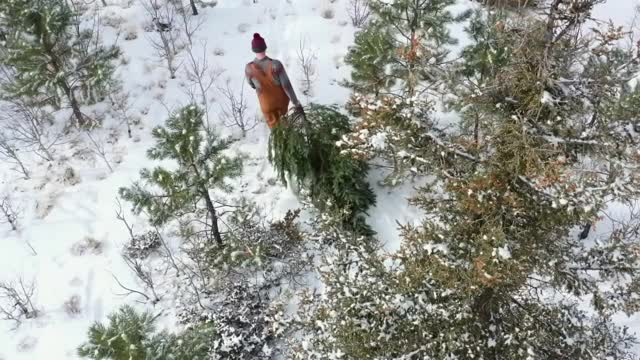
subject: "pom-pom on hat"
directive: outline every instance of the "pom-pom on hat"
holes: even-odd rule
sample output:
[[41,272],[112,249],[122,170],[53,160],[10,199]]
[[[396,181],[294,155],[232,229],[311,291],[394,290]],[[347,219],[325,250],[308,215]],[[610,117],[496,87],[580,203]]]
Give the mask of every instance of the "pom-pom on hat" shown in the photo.
[[252,47],[252,51],[255,53],[259,53],[264,52],[267,48],[267,46],[265,40],[261,37],[259,33],[254,33],[253,38],[251,45]]

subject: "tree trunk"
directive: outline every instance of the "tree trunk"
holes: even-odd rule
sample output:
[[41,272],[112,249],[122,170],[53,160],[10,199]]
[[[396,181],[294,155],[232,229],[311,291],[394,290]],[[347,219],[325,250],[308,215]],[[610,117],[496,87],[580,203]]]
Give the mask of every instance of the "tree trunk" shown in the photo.
[[202,195],[205,200],[208,212],[210,216],[212,222],[211,227],[211,234],[213,238],[214,238],[218,245],[222,246],[223,244],[218,225],[218,219],[216,211],[207,189],[202,189]]
[[60,85],[65,93],[69,101],[73,111],[73,113],[78,122],[78,126],[82,126],[86,125],[86,121],[80,110],[79,104],[71,88],[65,80],[60,81]]
[[106,0],[101,0],[101,1],[104,7],[105,5],[105,7],[108,6],[106,2]]
[[[80,110],[79,104],[66,78],[59,79],[58,84],[63,90],[69,101],[79,126],[84,126],[86,122]],[[63,67],[62,62],[54,51],[54,47],[45,34],[43,34],[43,43],[46,53],[50,56],[51,60],[50,64],[52,66],[56,73],[60,73]]]
[[196,178],[198,179],[201,196],[204,198],[208,212],[212,222],[211,227],[211,235],[215,240],[219,246],[223,246],[223,241],[219,230],[218,223],[218,217],[216,212],[215,207],[211,198],[208,190],[202,181],[202,178],[193,158],[190,158],[190,165],[193,169],[195,173]]
[[198,15],[198,10],[195,3],[195,0],[190,0],[190,4],[192,11],[193,15]]

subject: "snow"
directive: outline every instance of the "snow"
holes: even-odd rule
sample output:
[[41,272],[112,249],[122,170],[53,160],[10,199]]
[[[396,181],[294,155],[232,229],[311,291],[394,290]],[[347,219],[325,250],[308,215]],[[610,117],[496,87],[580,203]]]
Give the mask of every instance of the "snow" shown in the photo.
[[[23,180],[5,163],[0,164],[1,192],[10,192],[23,210],[19,220],[21,230],[16,234],[0,223],[3,250],[0,254],[0,281],[11,281],[21,275],[27,280],[34,279],[37,286],[34,301],[43,314],[37,319],[26,321],[15,331],[11,322],[0,321],[0,360],[76,359],[75,348],[86,339],[87,328],[95,321],[104,321],[109,313],[126,303],[157,313],[172,303],[168,297],[155,307],[138,304],[135,296],[124,297],[113,277],[134,288],[141,288],[119,255],[128,238],[127,228],[115,218],[118,187],[127,186],[139,178],[139,169],[157,164],[147,159],[146,151],[151,145],[150,129],[164,122],[169,112],[189,103],[182,86],[186,81],[183,69],[178,69],[178,79],[170,80],[162,62],[155,56],[147,38],[154,35],[143,31],[143,19],[148,17],[138,1],[127,7],[127,1],[107,0],[110,6],[101,11],[110,18],[123,18],[122,28],[137,32],[137,38],[129,41],[118,40],[127,64],[119,66],[118,75],[124,82],[124,90],[129,93],[130,114],[140,118],[141,124],[132,128],[134,139],[127,139],[125,128],[115,119],[105,119],[106,129],[97,130],[96,138],[107,138],[110,127],[119,133],[115,144],[106,144],[107,155],[115,170],[111,174],[100,159],[84,160],[76,153],[84,144],[80,141],[57,149],[55,157],[68,156],[68,164],[54,164],[50,170],[45,164],[28,163],[34,173],[31,180]],[[230,78],[234,89],[239,90],[242,83],[244,65],[253,58],[250,43],[253,32],[260,32],[267,41],[269,54],[284,63],[302,102],[343,103],[350,92],[335,83],[348,75],[348,70],[340,64],[354,33],[340,4],[332,4],[336,11],[335,19],[324,19],[319,12],[330,4],[320,1],[261,0],[255,5],[252,1],[222,0],[215,7],[201,8],[204,25],[196,34],[196,44],[207,43],[206,52],[212,67],[225,69],[220,82]],[[291,191],[279,185],[267,185],[270,179],[275,180],[275,173],[266,160],[266,151],[269,129],[262,123],[234,147],[250,156],[241,178],[235,182],[236,195],[243,193],[253,198],[274,217],[282,217],[288,209],[301,206]],[[296,61],[298,46],[303,37],[309,49],[317,54],[319,79],[313,87],[318,97],[305,98],[298,89],[300,79]],[[100,252],[74,256],[70,251],[73,246],[88,237],[102,243]],[[223,135],[238,135],[217,120],[219,104],[214,101],[218,94],[214,92],[210,104],[212,121]],[[143,218],[131,215],[127,202],[122,204],[124,212],[136,232],[150,229]],[[73,318],[64,311],[64,303],[74,295],[79,295],[81,313]],[[73,167],[81,181],[72,186],[63,184],[61,179],[67,165]],[[105,44],[111,44],[117,36],[115,28],[105,27],[103,37]],[[244,89],[249,98],[249,116],[257,111],[257,99]],[[214,49],[222,49],[225,55],[215,56]],[[33,246],[38,255],[33,255],[26,242]],[[170,326],[172,320],[168,317],[164,322]],[[60,121],[69,114],[60,113]],[[247,24],[242,33],[241,24]]]
[[[144,19],[149,18],[140,3],[123,0],[107,0],[109,7],[101,9],[103,20],[122,18],[121,28],[138,34],[136,39],[126,40],[112,27],[106,26],[102,35],[106,45],[118,39],[126,63],[119,66],[118,75],[124,82],[132,114],[142,121],[133,127],[133,139],[128,139],[121,121],[107,115],[104,128],[96,131],[96,137],[105,140],[117,133],[117,140],[105,144],[108,159],[115,170],[111,173],[99,157],[92,158],[82,148],[88,146],[81,138],[70,141],[56,149],[55,158],[67,157],[67,162],[56,162],[50,166],[33,158],[28,164],[33,173],[31,180],[22,180],[7,162],[0,163],[0,194],[8,193],[22,210],[19,219],[20,231],[12,232],[6,224],[1,224],[0,281],[11,281],[21,276],[36,283],[35,305],[41,312],[41,317],[25,321],[16,330],[9,321],[0,321],[0,360],[78,359],[74,350],[85,339],[88,327],[95,321],[104,321],[107,315],[125,303],[157,313],[172,306],[172,298],[167,294],[157,306],[137,304],[135,296],[124,297],[114,278],[135,288],[141,287],[120,256],[129,235],[123,224],[115,216],[117,190],[138,179],[140,168],[156,165],[146,157],[146,150],[152,145],[150,130],[165,121],[169,111],[189,103],[184,91],[186,80],[184,68],[179,68],[177,79],[169,80],[168,71],[154,53],[148,38],[154,34],[144,32]],[[253,58],[249,45],[253,32],[260,32],[267,42],[269,55],[283,62],[301,101],[344,104],[350,92],[336,83],[350,74],[342,59],[352,41],[355,30],[351,25],[345,10],[347,0],[257,0],[219,0],[215,7],[201,8],[202,27],[196,32],[197,55],[205,51],[212,67],[224,70],[219,82],[229,79],[234,89],[239,90],[244,80],[243,65]],[[279,185],[268,185],[277,176],[265,158],[269,131],[263,122],[233,147],[249,156],[242,177],[235,182],[235,195],[246,194],[266,209],[274,217],[281,217],[290,209],[302,206],[292,192]],[[382,240],[386,251],[395,251],[400,247],[397,223],[416,223],[422,214],[407,203],[407,197],[417,184],[409,180],[398,188],[390,189],[377,185],[383,176],[382,171],[374,168],[369,177],[378,197],[377,205],[371,209],[369,222]],[[313,96],[305,97],[300,90],[301,73],[295,61],[301,40],[317,57],[317,79],[313,87]],[[596,8],[595,17],[610,18],[619,23],[628,22],[636,1],[612,0]],[[239,136],[236,131],[222,125],[217,116],[219,110],[215,90],[210,99],[211,121],[223,135]],[[141,232],[149,229],[143,218],[131,215],[128,204],[123,203],[124,214],[135,230]],[[98,250],[79,254],[71,250],[89,238],[102,244]],[[75,295],[80,297],[80,314],[73,316],[64,311],[64,303]],[[80,181],[73,185],[64,182],[63,175],[68,165],[75,170]],[[453,47],[454,53],[466,43],[462,24],[450,29],[461,42]],[[620,318],[619,322],[640,331],[640,317]],[[257,114],[257,99],[244,89],[249,98],[249,115]],[[370,140],[378,148],[385,147],[385,137],[381,133]],[[462,0],[455,7],[456,13],[476,4]],[[328,7],[335,9],[335,18],[327,19],[320,15]],[[497,253],[502,259],[510,256],[508,248],[498,248]],[[62,111],[57,118],[63,122],[70,113]],[[169,327],[173,320],[168,316],[162,320]],[[341,358],[342,353],[337,349],[334,358]],[[175,249],[175,238],[168,245]],[[594,235],[606,231],[605,225]]]

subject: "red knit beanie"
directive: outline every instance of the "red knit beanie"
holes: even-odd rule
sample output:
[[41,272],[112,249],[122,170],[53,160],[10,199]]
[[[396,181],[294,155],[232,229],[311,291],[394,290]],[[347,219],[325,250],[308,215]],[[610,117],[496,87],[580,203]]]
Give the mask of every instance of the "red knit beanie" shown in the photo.
[[267,48],[267,46],[265,40],[258,33],[254,33],[253,39],[251,44],[253,53],[259,53],[264,52]]

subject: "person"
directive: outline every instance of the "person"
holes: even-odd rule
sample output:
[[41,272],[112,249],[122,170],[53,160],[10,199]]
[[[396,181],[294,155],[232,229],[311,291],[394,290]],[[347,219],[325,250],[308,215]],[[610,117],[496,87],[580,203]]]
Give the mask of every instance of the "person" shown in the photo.
[[302,107],[297,97],[282,63],[276,59],[272,59],[266,55],[267,46],[265,40],[257,33],[255,33],[251,43],[252,50],[256,55],[255,59],[246,65],[245,70],[246,79],[251,87],[256,91],[259,101],[261,110],[268,126],[271,130],[276,126],[282,117],[287,113],[290,103],[292,103],[298,112],[303,112]]

